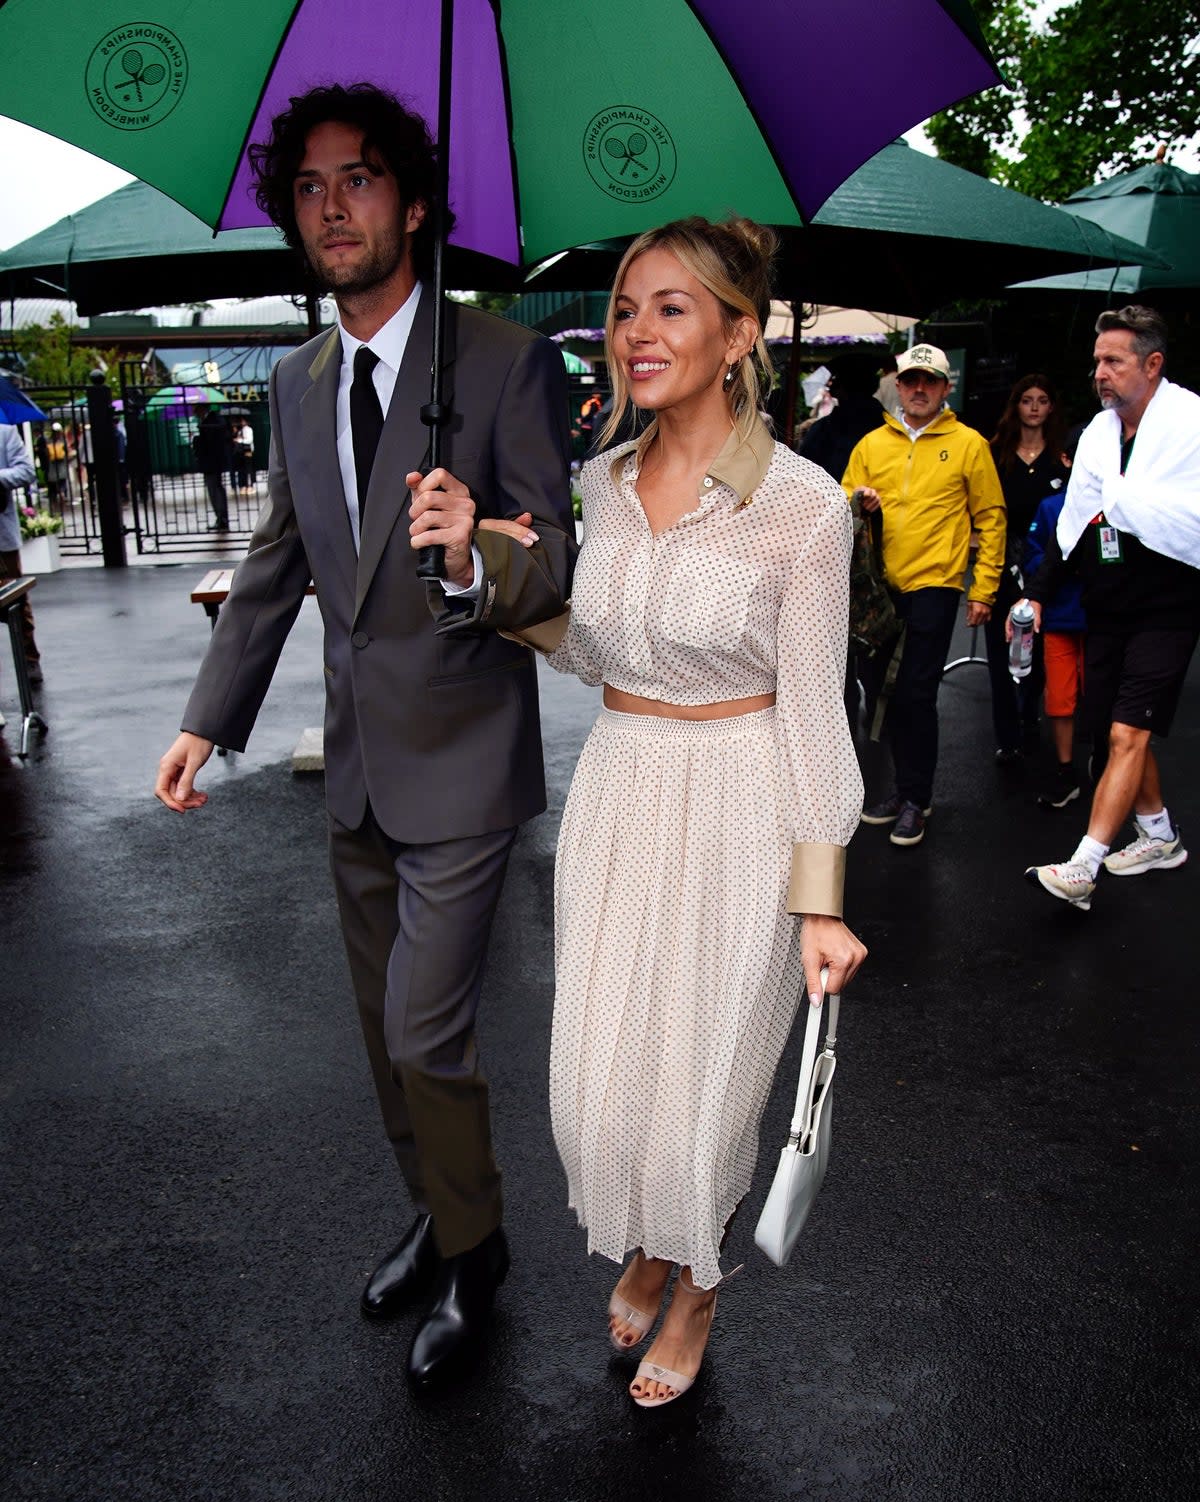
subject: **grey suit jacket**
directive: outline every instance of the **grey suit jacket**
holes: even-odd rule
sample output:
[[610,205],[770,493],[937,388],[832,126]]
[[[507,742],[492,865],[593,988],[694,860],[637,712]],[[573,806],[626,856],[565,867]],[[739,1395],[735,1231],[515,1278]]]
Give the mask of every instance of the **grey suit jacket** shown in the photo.
[[454,404],[442,463],[469,487],[480,516],[511,517],[530,510],[541,541],[529,550],[497,533],[476,533],[486,573],[477,603],[455,606],[437,585],[418,581],[408,530],[407,471],[422,467],[429,438],[418,411],[429,395],[432,296],[421,299],[379,443],[356,557],[336,453],[335,412],[341,350],[336,328],[283,357],[272,372],[269,496],[218,622],[182,721],[185,729],[233,749],[243,749],[311,576],[324,622],[326,791],[329,810],[342,825],[357,828],[369,804],[384,831],[399,841],[425,843],[486,833],[517,824],[544,809],[545,797],[535,671],[531,653],[488,628],[528,625],[559,613],[568,595],[576,548],[569,493],[569,444],[565,366],[555,345],[519,326],[452,303],[447,305],[447,386]]

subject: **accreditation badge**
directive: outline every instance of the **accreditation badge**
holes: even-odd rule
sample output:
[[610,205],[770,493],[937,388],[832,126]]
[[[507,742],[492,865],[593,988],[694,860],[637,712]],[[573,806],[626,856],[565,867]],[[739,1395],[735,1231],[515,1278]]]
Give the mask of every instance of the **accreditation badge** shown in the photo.
[[1118,529],[1110,525],[1101,525],[1098,529],[1098,535],[1099,559],[1102,564],[1117,563],[1122,561],[1120,538]]

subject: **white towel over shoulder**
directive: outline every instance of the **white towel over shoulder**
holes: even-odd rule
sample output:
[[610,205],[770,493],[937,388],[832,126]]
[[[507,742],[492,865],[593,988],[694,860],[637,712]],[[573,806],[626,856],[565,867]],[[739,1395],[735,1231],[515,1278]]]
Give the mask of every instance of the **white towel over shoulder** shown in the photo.
[[1141,419],[1125,475],[1120,475],[1120,416],[1113,410],[1102,411],[1093,419],[1081,437],[1056,535],[1064,557],[1072,551],[1092,519],[1100,512],[1116,527],[1137,536],[1150,549],[1195,567],[1200,567],[1200,395],[1164,379]]

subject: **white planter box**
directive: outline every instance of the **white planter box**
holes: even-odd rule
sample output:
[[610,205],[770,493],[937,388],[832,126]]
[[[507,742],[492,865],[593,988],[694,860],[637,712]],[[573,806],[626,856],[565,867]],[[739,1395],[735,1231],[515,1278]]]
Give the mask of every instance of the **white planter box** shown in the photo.
[[59,537],[55,534],[22,540],[20,549],[22,573],[26,575],[38,575],[54,572],[61,568]]

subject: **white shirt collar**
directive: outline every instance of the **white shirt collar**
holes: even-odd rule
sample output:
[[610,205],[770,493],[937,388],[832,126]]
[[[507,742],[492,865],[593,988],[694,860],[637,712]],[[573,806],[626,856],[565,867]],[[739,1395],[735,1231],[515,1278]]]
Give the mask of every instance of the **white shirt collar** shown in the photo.
[[915,428],[909,424],[906,416],[902,411],[898,414],[899,420],[910,438],[914,441],[925,433],[940,416],[945,409],[945,404],[922,428]]
[[344,364],[351,367],[358,348],[365,342],[394,375],[399,371],[422,292],[422,283],[418,281],[404,303],[368,341],[361,341],[347,331],[338,319]]

